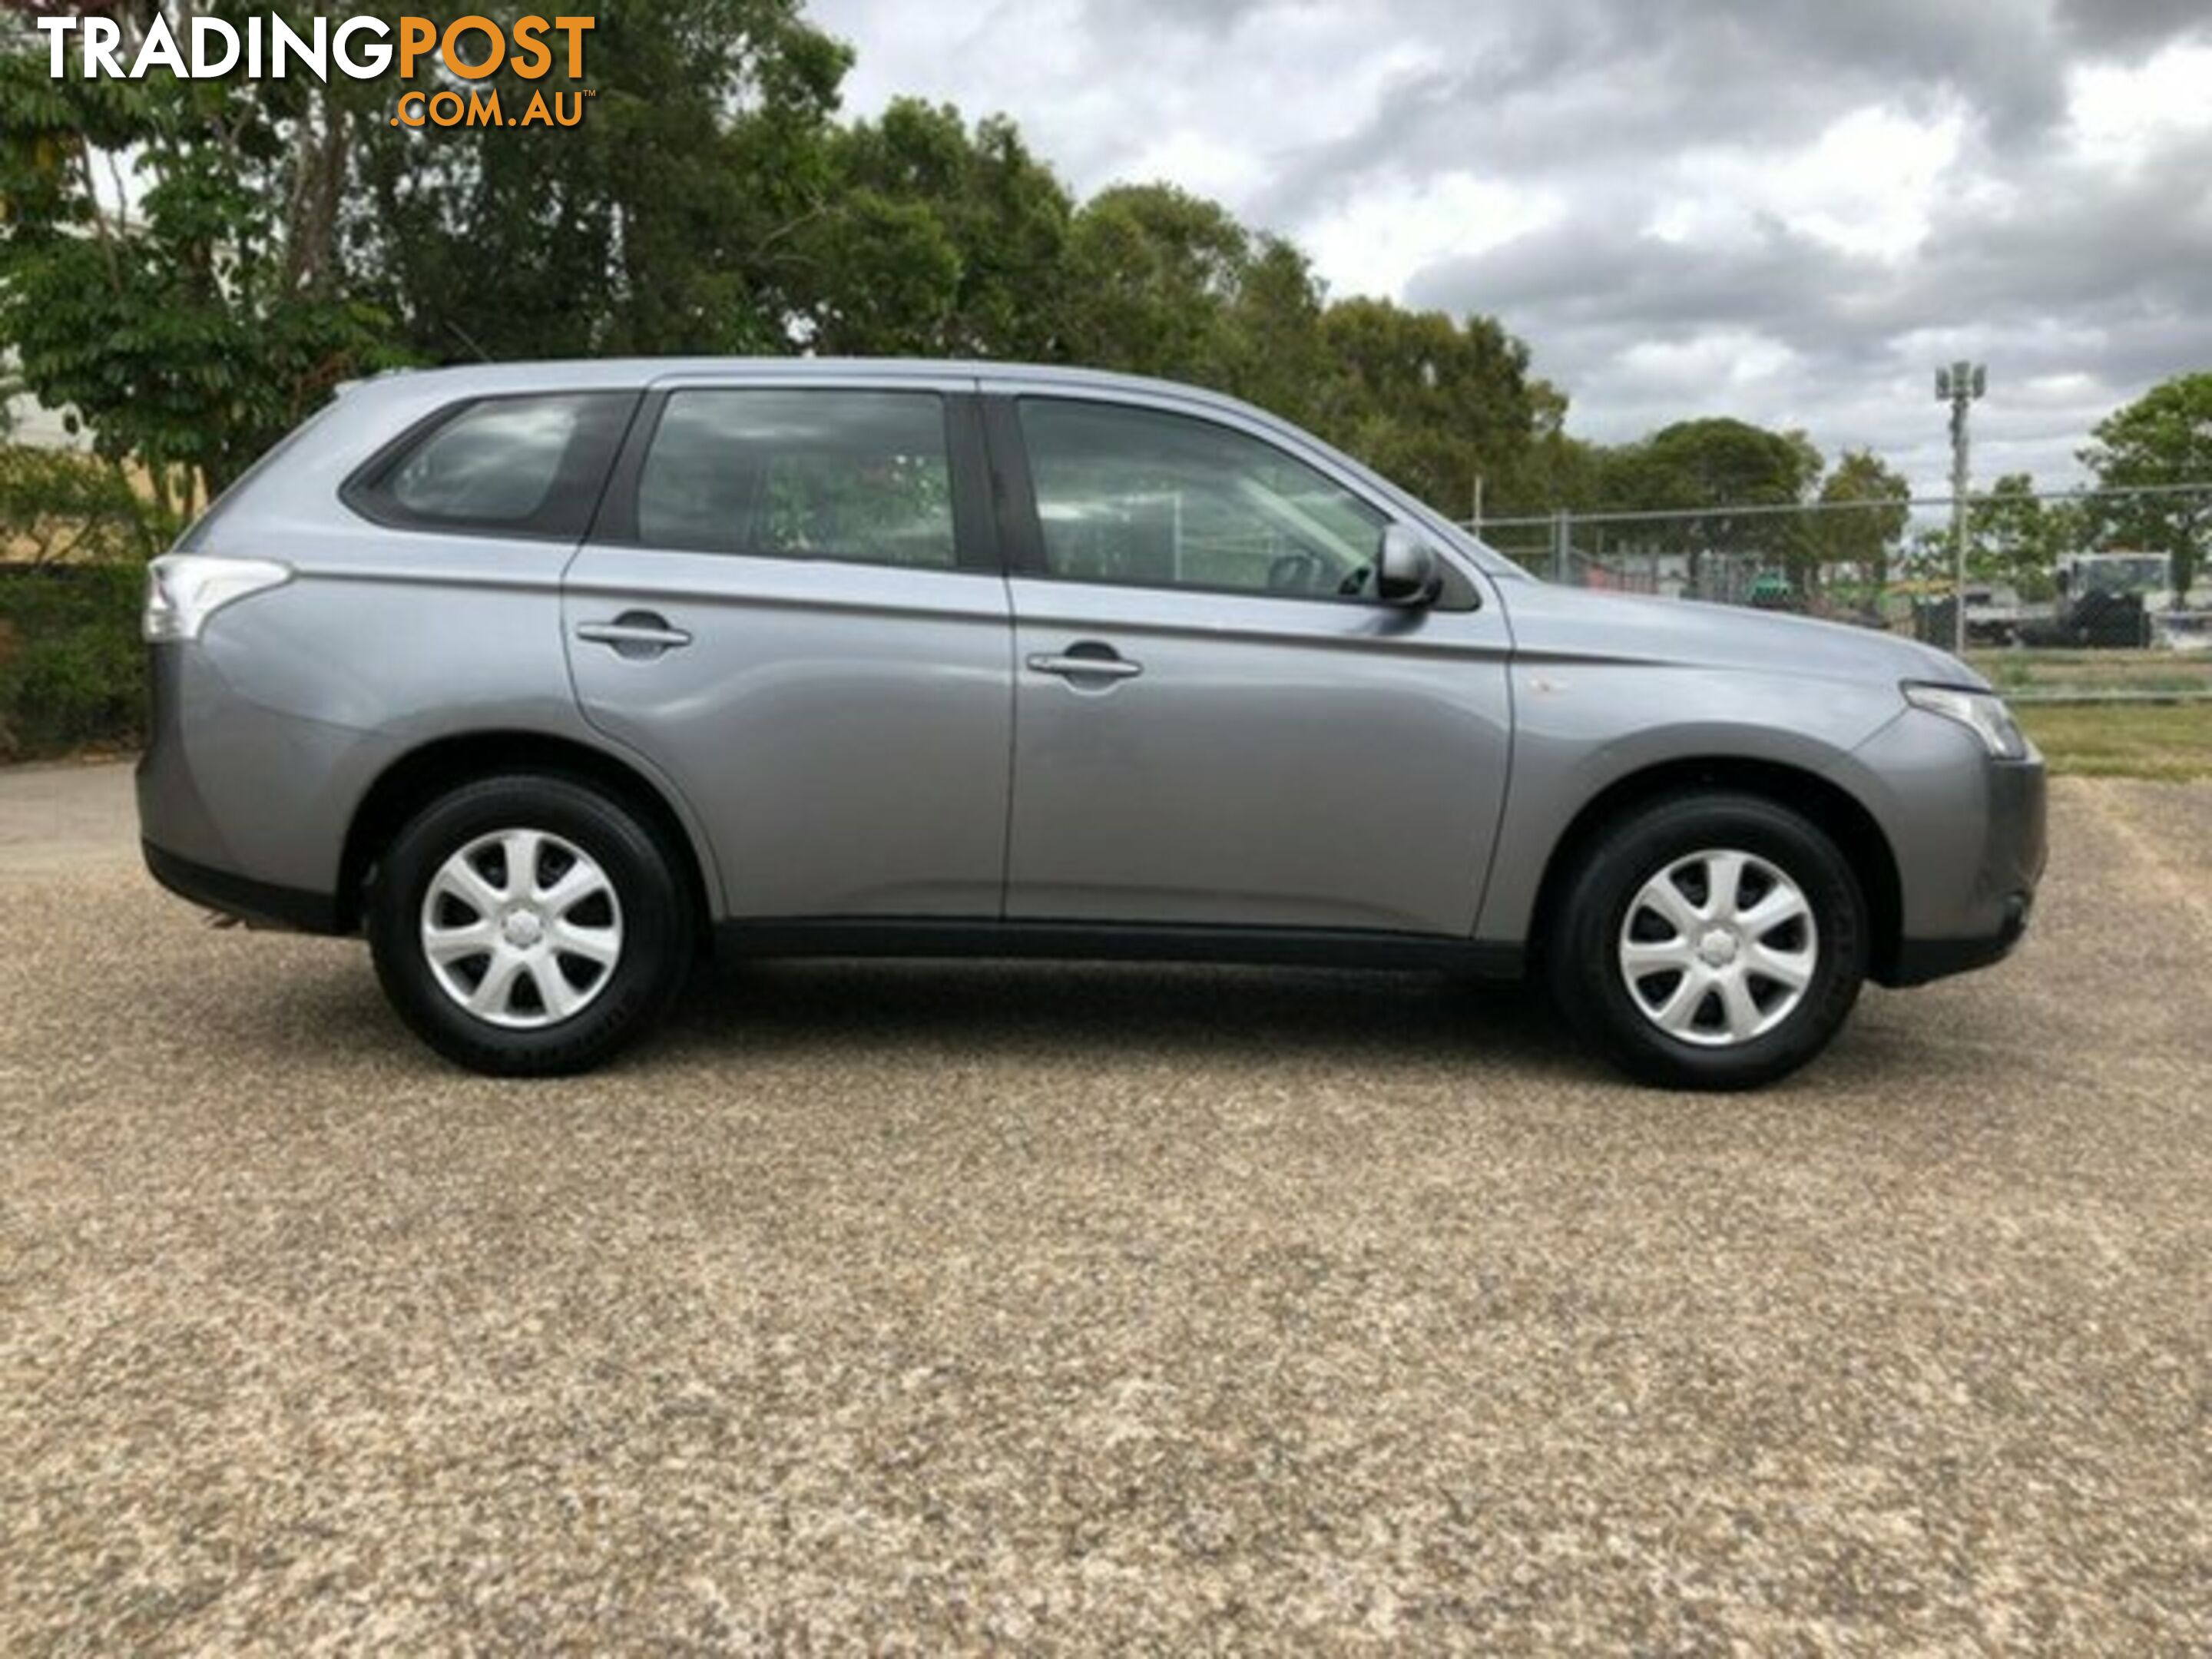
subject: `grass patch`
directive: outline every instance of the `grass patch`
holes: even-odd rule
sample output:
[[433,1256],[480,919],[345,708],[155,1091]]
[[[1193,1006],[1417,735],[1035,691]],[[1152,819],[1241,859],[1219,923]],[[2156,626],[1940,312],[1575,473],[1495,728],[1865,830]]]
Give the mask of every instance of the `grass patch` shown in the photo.
[[2212,778],[2212,702],[2186,704],[2053,705],[2015,707],[2015,714],[2057,774],[2173,780]]
[[2180,653],[2166,651],[2002,650],[1969,653],[1968,661],[2002,693],[2137,692],[2148,694],[2212,693],[2212,653]]

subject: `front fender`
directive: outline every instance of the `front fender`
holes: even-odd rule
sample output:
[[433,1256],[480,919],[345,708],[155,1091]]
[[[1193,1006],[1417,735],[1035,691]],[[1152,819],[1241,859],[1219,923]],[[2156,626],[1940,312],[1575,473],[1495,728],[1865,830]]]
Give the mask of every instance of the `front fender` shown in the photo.
[[1851,774],[1851,753],[1897,716],[1899,701],[1893,685],[1747,670],[1642,663],[1553,660],[1516,665],[1512,675],[1515,726],[1511,773],[1493,864],[1474,936],[1487,942],[1525,942],[1547,865],[1561,841],[1585,807],[1616,785],[1656,768],[1704,760],[1747,761],[1785,767],[1837,782]]

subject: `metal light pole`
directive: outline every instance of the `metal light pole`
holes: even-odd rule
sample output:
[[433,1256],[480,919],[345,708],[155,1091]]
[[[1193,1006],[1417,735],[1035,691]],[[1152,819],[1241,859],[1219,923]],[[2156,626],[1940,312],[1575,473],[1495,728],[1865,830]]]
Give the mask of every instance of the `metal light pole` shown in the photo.
[[1961,360],[1936,372],[1936,398],[1951,403],[1951,433],[1953,447],[1954,653],[1963,653],[1966,645],[1966,601],[1970,443],[1968,411],[1972,402],[1985,395],[1986,366]]

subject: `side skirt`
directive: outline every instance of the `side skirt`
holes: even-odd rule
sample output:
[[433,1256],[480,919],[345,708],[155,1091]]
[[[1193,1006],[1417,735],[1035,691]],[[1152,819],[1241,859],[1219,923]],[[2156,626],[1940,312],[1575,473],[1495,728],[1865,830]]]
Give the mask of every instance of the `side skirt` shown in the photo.
[[757,958],[816,957],[1033,958],[1082,961],[1169,961],[1455,972],[1501,980],[1519,979],[1525,967],[1525,951],[1516,944],[1376,931],[922,918],[808,919],[726,920],[716,927],[716,945],[726,957]]

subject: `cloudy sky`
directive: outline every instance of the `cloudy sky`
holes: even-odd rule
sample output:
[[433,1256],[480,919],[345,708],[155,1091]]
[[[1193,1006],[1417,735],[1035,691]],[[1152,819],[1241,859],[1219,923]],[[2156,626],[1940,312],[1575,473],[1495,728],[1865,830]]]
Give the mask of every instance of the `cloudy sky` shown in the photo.
[[810,0],[810,15],[859,50],[847,106],[866,114],[902,93],[1010,115],[1074,189],[1162,178],[1211,196],[1307,248],[1334,294],[1378,293],[1424,307],[1494,313],[1532,345],[1536,369],[1570,393],[1572,431],[1617,441],[1686,415],[1722,414],[1808,430],[1826,453],[1869,445],[1932,491],[1948,473],[1948,439],[1931,384],[1935,364],[1966,356],[1989,363],[1992,391],[1977,412],[1976,477],[2027,469],[2050,484],[2079,482],[2073,454],[2095,420],[2174,371],[2212,368],[2212,0]]

